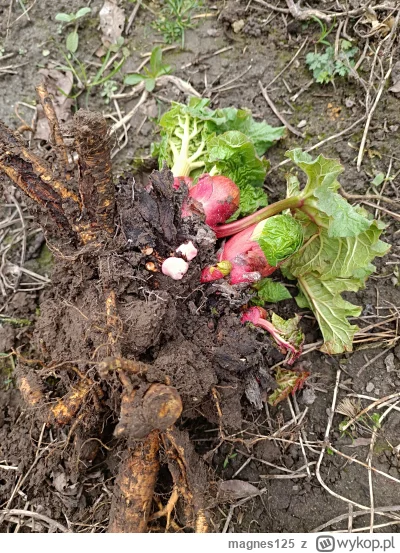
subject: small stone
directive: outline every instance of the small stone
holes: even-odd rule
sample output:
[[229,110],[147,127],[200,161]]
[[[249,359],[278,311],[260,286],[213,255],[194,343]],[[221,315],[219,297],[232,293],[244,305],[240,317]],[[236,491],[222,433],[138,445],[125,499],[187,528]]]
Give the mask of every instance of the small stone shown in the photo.
[[375,387],[373,383],[372,382],[368,382],[370,383],[367,383],[366,388],[365,387],[366,391],[367,392],[369,393],[373,391]]
[[350,98],[346,98],[345,101],[345,106],[348,108],[354,107],[355,103],[354,99]]
[[157,269],[154,263],[152,262],[147,262],[145,266],[148,271],[153,272],[157,272]]
[[238,20],[234,22],[233,22],[232,26],[234,33],[239,33],[243,28],[245,24],[244,20]]
[[220,35],[220,31],[218,29],[212,28],[207,30],[207,35],[211,37],[218,37]]
[[307,125],[307,121],[306,120],[302,120],[298,123],[297,127],[299,128],[303,128]]
[[387,372],[391,372],[396,371],[395,360],[394,353],[390,352],[384,360],[387,371]]
[[298,490],[299,492],[300,486],[298,485],[293,485],[292,488],[292,490],[297,492]]
[[46,49],[45,48],[42,52],[42,56],[47,57],[50,55],[50,50]]

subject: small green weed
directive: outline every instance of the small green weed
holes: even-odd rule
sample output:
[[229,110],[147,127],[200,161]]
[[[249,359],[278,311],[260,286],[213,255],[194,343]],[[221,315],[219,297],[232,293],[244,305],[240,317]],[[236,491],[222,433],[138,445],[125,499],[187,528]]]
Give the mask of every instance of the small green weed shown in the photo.
[[228,466],[231,460],[235,459],[237,457],[237,453],[231,453],[226,456],[223,463],[223,469],[226,469]]
[[75,13],[62,13],[64,12],[57,13],[55,19],[60,22],[66,24],[66,26],[70,25],[74,25],[74,29],[67,35],[66,42],[66,47],[69,52],[73,54],[77,51],[79,44],[79,39],[78,28],[80,20],[85,16],[92,12],[90,7],[82,7]]
[[[121,69],[130,54],[129,49],[123,46],[124,39],[121,37],[116,45],[111,45],[102,60],[102,65],[94,75],[88,73],[86,65],[81,62],[77,56],[73,53],[67,54],[61,50],[61,54],[64,58],[66,64],[59,64],[56,68],[65,71],[71,71],[75,80],[75,89],[69,97],[75,99],[86,91],[86,106],[90,92],[94,87],[103,86],[101,94],[105,99],[109,101],[112,94],[116,89],[116,82],[111,80]],[[121,51],[122,57],[114,62],[111,68],[109,63],[111,55],[116,52]],[[64,91],[60,89],[61,94],[67,95]],[[112,83],[104,87],[107,82]]]
[[169,44],[180,41],[183,49],[184,45],[185,35],[185,30],[193,28],[192,18],[194,13],[202,4],[202,0],[166,0],[165,6],[162,10],[158,19],[152,24],[153,28],[162,34],[165,42]]
[[354,57],[358,51],[357,47],[353,46],[351,42],[342,38],[339,43],[339,49],[338,54],[335,58],[335,51],[332,45],[326,46],[324,53],[309,52],[306,57],[306,64],[313,73],[314,80],[318,83],[325,84],[333,82],[335,76],[345,77],[349,75],[351,67],[355,65]]
[[157,78],[163,75],[171,73],[171,67],[168,65],[164,65],[162,61],[162,50],[160,46],[156,46],[152,51],[150,59],[150,69],[144,67],[144,73],[134,73],[126,75],[124,82],[125,85],[136,85],[143,81],[145,85],[146,90],[150,92],[154,90]]

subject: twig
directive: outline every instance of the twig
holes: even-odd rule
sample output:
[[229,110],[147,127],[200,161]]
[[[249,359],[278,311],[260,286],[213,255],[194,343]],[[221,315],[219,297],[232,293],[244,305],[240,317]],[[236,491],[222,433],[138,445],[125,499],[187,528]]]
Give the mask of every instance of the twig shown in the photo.
[[37,0],[33,0],[32,4],[27,8],[25,8],[24,12],[15,19],[15,20],[8,26],[11,27],[21,19],[22,17],[27,16],[29,20],[29,15],[28,17],[29,12],[34,6],[36,4]]
[[343,432],[357,421],[360,417],[364,415],[379,405],[389,400],[394,399],[400,398],[400,392],[397,392],[390,395],[373,402],[368,406],[362,410],[354,417],[347,422],[341,429],[342,433]]
[[[157,78],[156,81],[156,87],[162,87],[167,85],[172,84],[178,88],[181,92],[195,96],[199,98],[201,97],[201,94],[196,90],[187,82],[180,78],[173,75],[164,75]],[[141,93],[145,90],[145,86],[144,81],[133,88],[131,92],[127,93],[122,93],[110,95],[112,99],[116,99],[129,98],[134,97]]]
[[[303,440],[301,435],[299,435],[299,439],[300,445],[304,460],[305,460],[305,465],[307,472],[308,475],[311,479],[311,473],[309,467],[309,463],[305,450]],[[288,395],[287,399],[290,411],[293,418],[295,419],[295,420],[297,424],[297,416],[294,410],[289,396]]]
[[136,4],[128,20],[125,30],[125,34],[128,34],[131,27],[142,4],[143,0],[137,0]]
[[285,14],[290,14],[289,9],[283,8],[270,4],[263,0],[253,0],[254,2],[259,4],[274,11]]
[[230,506],[230,508],[222,533],[227,533],[229,526],[231,520],[234,512],[235,508],[240,506],[244,504],[248,501],[255,498],[260,496],[265,493],[268,489],[268,487],[264,487],[256,493],[247,497],[242,499],[236,503]]
[[19,509],[5,509],[0,511],[0,515],[4,516],[5,519],[8,516],[24,516],[40,520],[46,522],[50,527],[54,527],[64,533],[71,533],[73,532],[58,522],[50,518],[45,515],[31,511]]
[[[321,147],[323,145],[342,136],[342,135],[346,134],[352,130],[367,118],[365,115],[359,119],[342,131],[331,136],[304,150],[307,153]],[[280,167],[291,162],[287,159],[272,167],[267,174],[268,174]]]
[[308,42],[308,38],[307,36],[295,54],[285,67],[275,76],[265,88],[266,89],[267,89],[278,80],[281,76],[293,63],[297,58],[307,43]]
[[219,90],[224,88],[240,79],[249,72],[252,67],[251,65],[250,65],[243,72],[224,83],[215,87],[212,87],[212,91],[213,93],[219,91]]
[[369,470],[378,474],[379,474],[387,479],[397,483],[400,484],[400,480],[394,477],[389,474],[379,470],[374,467],[371,466],[371,470],[369,466],[369,465],[361,461],[356,458],[349,456],[338,450],[331,444],[329,444],[329,447],[333,452],[350,461],[360,465]]
[[[330,526],[348,518],[348,513],[338,516],[326,522],[310,531],[312,533],[316,533],[321,531]],[[395,512],[396,511],[400,511],[400,505],[396,505],[390,506],[379,507],[380,514],[382,514],[382,516],[386,516],[385,513],[390,513],[391,511]],[[352,515],[354,519],[355,518],[360,516],[364,516],[369,513],[369,509],[365,510],[353,511]]]
[[353,506],[350,502],[348,505],[349,512],[348,521],[348,533],[352,533],[353,529]]
[[126,123],[130,121],[135,114],[143,103],[146,101],[149,93],[146,89],[144,89],[140,98],[132,110],[129,112],[127,114],[111,127],[110,133],[111,135],[115,133],[119,128],[123,127]]
[[264,88],[261,82],[262,81],[258,81],[259,87],[264,98],[273,112],[288,130],[297,136],[303,139],[305,138],[305,135],[292,126],[290,123],[288,123],[281,113],[277,109]]
[[364,203],[362,204],[367,205],[370,207],[380,210],[389,215],[397,220],[400,220],[400,215],[381,206],[365,201],[361,200],[360,203]]
[[201,56],[202,57],[195,58],[195,60],[181,66],[181,69],[186,69],[201,62],[218,55],[231,50],[233,49],[233,46],[229,46],[220,49],[210,54]]
[[297,20],[303,21],[308,20],[313,18],[317,18],[328,23],[332,21],[332,16],[327,14],[326,13],[316,9],[300,9],[299,4],[295,4],[294,0],[286,0],[287,5],[289,9],[290,14]]
[[362,161],[369,128],[374,112],[379,102],[380,98],[382,94],[387,81],[392,71],[393,58],[393,54],[391,54],[389,62],[389,67],[383,79],[382,80],[377,93],[374,101],[368,114],[366,124],[364,130],[363,136],[361,142],[357,160],[357,170],[360,171]]
[[374,200],[381,201],[385,203],[388,203],[393,205],[400,206],[400,200],[394,200],[385,196],[370,194],[350,194],[346,192],[342,187],[340,190],[341,195],[347,199],[354,200]]

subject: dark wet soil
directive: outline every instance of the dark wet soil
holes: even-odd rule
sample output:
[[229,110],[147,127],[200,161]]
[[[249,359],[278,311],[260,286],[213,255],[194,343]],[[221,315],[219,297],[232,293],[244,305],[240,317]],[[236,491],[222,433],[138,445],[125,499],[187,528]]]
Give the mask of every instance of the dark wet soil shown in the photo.
[[[108,328],[104,300],[105,288],[114,290],[118,301],[118,315],[123,331],[118,342],[118,355],[141,360],[151,366],[145,381],[135,382],[144,391],[150,382],[169,380],[182,396],[184,410],[178,426],[185,440],[190,435],[192,467],[198,463],[200,481],[207,473],[208,483],[205,495],[213,532],[222,532],[230,504],[216,508],[218,481],[237,477],[267,491],[235,510],[228,530],[242,532],[307,532],[348,511],[348,503],[329,494],[314,475],[308,478],[296,423],[269,437],[293,417],[286,402],[267,411],[263,402],[274,384],[270,369],[283,358],[264,335],[237,322],[244,296],[231,296],[229,290],[198,286],[200,268],[213,257],[214,239],[199,219],[189,226],[180,224],[179,201],[168,194],[168,175],[156,177],[155,190],[150,195],[137,175],[132,201],[132,173],[118,180],[119,235],[99,259],[89,255],[75,262],[57,262],[52,272],[52,286],[38,293],[19,292],[7,301],[6,315],[31,319],[32,326],[0,325],[0,353],[18,347],[21,354],[14,372],[11,358],[1,359],[0,414],[0,460],[19,470],[0,470],[0,507],[7,506],[20,476],[29,474],[11,506],[40,512],[78,531],[106,531],[114,479],[130,438],[112,438],[119,414],[122,388],[116,374],[101,380],[96,366],[107,351]],[[287,27],[279,15],[267,22],[271,13],[254,5],[246,11],[246,2],[226,2],[219,17],[201,18],[198,27],[186,33],[186,48],[165,54],[176,75],[188,80],[201,93],[208,82],[215,87],[228,83],[221,91],[210,92],[213,105],[250,107],[254,115],[275,125],[279,123],[259,92],[258,80],[267,85],[295,53],[308,33],[311,42],[286,73],[269,91],[276,104],[294,126],[303,121],[304,140],[290,135],[268,154],[273,166],[281,161],[285,150],[295,146],[306,147],[338,132],[363,115],[363,92],[355,82],[337,80],[335,87],[312,84],[295,102],[289,98],[311,80],[303,60],[319,29],[294,22]],[[400,390],[400,352],[398,342],[383,348],[377,343],[359,343],[354,353],[332,358],[312,350],[298,366],[313,373],[297,400],[300,413],[307,409],[303,422],[307,462],[317,462],[327,423],[337,369],[342,368],[339,400],[352,393],[380,399]],[[30,10],[31,22],[21,17],[5,42],[5,16],[9,2],[0,2],[1,30],[7,52],[15,52],[14,64],[23,63],[15,75],[0,75],[0,118],[14,129],[21,124],[14,114],[15,101],[33,102],[38,67],[49,64],[44,49],[59,59],[53,40],[58,39],[55,13],[80,7],[79,2],[42,2]],[[341,181],[348,193],[363,194],[378,171],[386,172],[392,159],[392,176],[400,170],[399,99],[393,93],[384,92],[368,134],[366,155],[360,173],[355,164],[362,126],[316,151],[340,158],[346,169]],[[377,263],[377,271],[355,302],[364,307],[360,327],[379,322],[400,305],[397,264],[400,255],[398,222],[382,213],[378,213],[388,225],[384,239],[393,245],[390,254]],[[164,99],[184,101],[184,95],[172,87],[158,92],[133,119],[129,145],[114,158],[116,172],[135,171],[134,158],[146,152],[155,135],[152,118],[167,107]],[[360,505],[369,506],[370,494],[367,469],[336,454],[326,454],[321,466],[321,477],[331,491]],[[78,426],[46,426],[48,407],[80,382],[76,369],[94,381],[100,391],[87,397]],[[159,268],[159,258],[142,252],[149,247],[165,258],[185,239],[193,239],[201,252],[183,281],[173,283],[159,272],[148,272],[145,263],[152,262]],[[393,448],[400,443],[399,412],[393,410],[379,431],[372,465],[400,480],[400,464]],[[151,29],[152,13],[141,10],[128,41],[133,52],[123,71],[133,71],[158,38]],[[333,418],[332,446],[365,462],[372,430],[359,427],[353,435],[340,433],[341,414]],[[45,399],[38,407],[27,407],[15,385],[23,373],[37,376]],[[398,483],[373,474],[375,508],[398,504]],[[94,17],[82,30],[83,56],[92,54],[100,44],[94,19],[102,2],[93,1]],[[284,166],[268,174],[266,184],[272,201],[284,193]],[[306,313],[302,323],[308,344],[320,339],[315,321]],[[157,493],[166,494],[172,480],[165,463]],[[90,98],[90,109],[113,111],[94,93]],[[279,305],[281,315],[291,316],[297,309],[293,300]],[[300,477],[273,478],[288,474],[270,464],[298,473]],[[396,180],[388,184],[385,194],[395,197]],[[360,528],[369,524],[369,515],[355,519]],[[232,48],[215,57],[203,58],[226,46]],[[235,33],[233,23],[243,21],[242,31]],[[258,383],[259,401],[250,393]],[[136,99],[121,105],[129,112]],[[26,262],[33,263],[36,255],[34,247]],[[330,528],[347,528],[347,519]],[[2,531],[16,526],[5,519]],[[370,59],[366,59],[363,71],[368,75]],[[230,79],[247,71],[243,77],[230,84]],[[395,524],[381,530],[397,532]],[[210,1],[203,12],[214,12]],[[27,52],[18,53],[19,43]],[[132,4],[125,2],[128,14]]]

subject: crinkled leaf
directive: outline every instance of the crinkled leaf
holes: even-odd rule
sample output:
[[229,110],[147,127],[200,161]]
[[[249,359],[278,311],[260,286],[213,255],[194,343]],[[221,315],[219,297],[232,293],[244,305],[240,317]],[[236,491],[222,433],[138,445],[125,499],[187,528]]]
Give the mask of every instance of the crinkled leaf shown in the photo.
[[[250,213],[250,209],[266,206],[265,199],[260,192],[250,194],[250,186],[262,186],[268,166],[268,162],[257,157],[283,136],[284,129],[271,127],[264,122],[255,122],[249,111],[232,108],[213,110],[209,108],[210,99],[198,98],[191,98],[187,105],[173,102],[171,109],[162,116],[160,120],[162,146],[159,158],[159,164],[161,168],[164,162],[174,170],[186,172],[177,176],[195,176],[205,169],[232,179],[243,191],[242,209],[237,216]],[[215,141],[215,137],[223,137],[220,143]],[[184,140],[189,135],[189,142]]]
[[383,227],[374,221],[368,229],[357,236],[341,238],[333,238],[329,236],[327,231],[322,229],[308,240],[301,250],[295,254],[284,263],[285,273],[288,277],[297,279],[301,294],[296,299],[300,307],[311,307],[317,319],[324,338],[324,344],[322,351],[332,354],[352,350],[352,343],[357,327],[348,322],[349,317],[359,316],[362,309],[341,298],[341,293],[347,291],[355,292],[364,287],[366,279],[374,270],[372,263],[373,258],[385,255],[390,246],[379,239]]
[[342,197],[337,192],[340,187],[337,177],[343,171],[343,167],[337,160],[326,158],[321,155],[314,159],[307,153],[297,149],[286,153],[289,158],[305,172],[308,178],[306,185],[301,194],[304,198],[304,205],[300,208],[318,224],[328,227],[329,237],[338,237],[355,236],[369,228],[371,221],[361,214]]
[[300,222],[291,216],[286,214],[281,214],[269,218],[259,223],[252,235],[252,240],[257,241],[267,259],[269,265],[276,266],[281,262],[293,254],[300,248],[303,243],[303,230]]
[[298,284],[301,290],[311,307],[318,321],[319,326],[324,338],[324,343],[320,350],[326,353],[333,354],[341,353],[344,351],[352,351],[352,343],[358,327],[349,323],[348,317],[357,317],[362,313],[362,308],[354,305],[342,298],[341,293],[345,291],[356,291],[364,285],[361,280],[349,278],[338,278],[326,280],[322,280],[319,276],[311,273],[298,278]]
[[275,377],[277,388],[268,398],[268,402],[271,406],[275,406],[289,395],[302,387],[309,374],[308,372],[299,372],[278,368]]
[[219,125],[220,132],[235,130],[239,131],[246,135],[254,144],[256,151],[259,156],[263,155],[266,151],[285,135],[286,131],[285,127],[273,127],[269,125],[264,121],[258,123],[254,120],[250,111],[245,109],[237,109],[233,107],[229,107],[216,110],[217,115],[225,118],[225,121]]
[[252,299],[252,303],[256,305],[262,306],[266,303],[276,303],[283,300],[290,299],[292,296],[288,290],[282,283],[274,281],[270,278],[265,278],[253,285],[253,287],[257,292],[257,296]]
[[[290,354],[290,361],[291,363],[300,355],[304,341],[304,335],[298,325],[301,318],[297,313],[293,318],[285,320],[273,312],[271,312],[271,320],[276,332],[287,344],[286,348]],[[288,347],[292,345],[292,348]]]
[[246,185],[259,186],[263,185],[265,177],[269,164],[266,160],[262,160],[258,157],[253,143],[246,135],[238,131],[228,131],[209,140],[207,146],[207,169],[215,168],[214,172],[227,177],[234,181],[239,188]]
[[227,222],[231,222],[241,217],[252,214],[259,209],[268,205],[268,199],[267,195],[263,189],[259,187],[255,187],[249,184],[245,184],[240,187],[240,201],[239,208],[234,214]]

